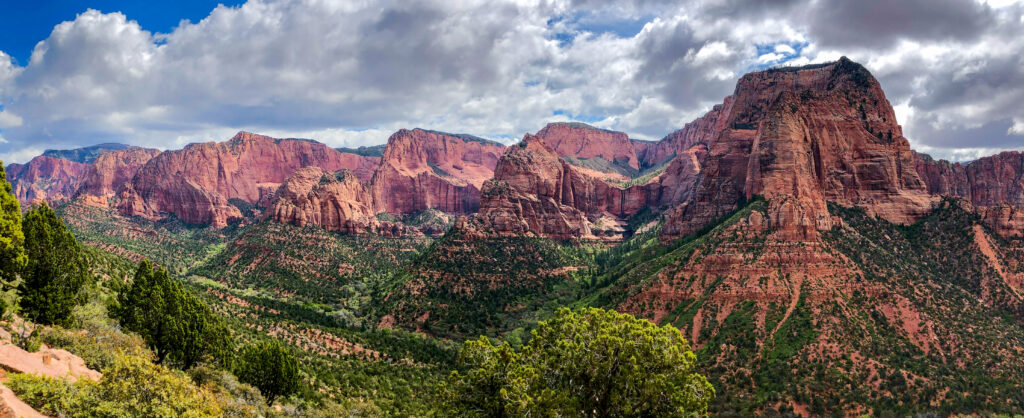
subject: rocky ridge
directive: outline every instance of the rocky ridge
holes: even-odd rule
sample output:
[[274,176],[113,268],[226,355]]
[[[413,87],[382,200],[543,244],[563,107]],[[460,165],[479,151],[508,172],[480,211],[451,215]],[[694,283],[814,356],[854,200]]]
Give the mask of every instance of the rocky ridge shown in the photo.
[[86,164],[63,159],[46,156],[37,156],[25,164],[11,164],[6,169],[14,194],[18,199],[23,209],[33,204],[45,201],[52,204],[69,200],[74,196],[90,166]]
[[239,207],[232,203],[234,199],[251,204],[257,204],[271,196],[286,178],[300,168],[314,166],[333,172],[345,169],[352,170],[358,178],[368,179],[377,162],[375,158],[341,153],[322,144],[308,140],[278,139],[241,132],[227,142],[190,144],[183,149],[161,153],[141,167],[119,195],[118,209],[125,216],[139,216],[154,220],[173,215],[187,223],[225,227],[229,221],[244,217]]
[[951,163],[944,160],[935,160],[926,154],[914,153],[916,168],[931,194],[961,198],[970,203],[990,228],[1003,237],[1024,237],[1024,152],[1005,152],[966,163]]

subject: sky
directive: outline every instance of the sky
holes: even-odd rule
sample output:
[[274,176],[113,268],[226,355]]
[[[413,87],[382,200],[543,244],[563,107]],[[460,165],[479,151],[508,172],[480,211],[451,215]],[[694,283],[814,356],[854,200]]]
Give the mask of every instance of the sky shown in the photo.
[[844,55],[866,66],[880,81],[913,148],[940,158],[962,162],[1005,150],[1024,149],[1024,1],[1004,0],[810,0],[633,0],[340,1],[324,0],[254,0],[232,3],[201,1],[154,2],[37,0],[32,2],[4,1],[0,8],[0,160],[23,163],[46,149],[73,148],[111,141],[170,150],[194,142],[227,140],[239,129],[279,137],[312,138],[336,147],[381,144],[397,129],[417,127],[477,135],[510,143],[552,121],[575,120],[625,132],[637,139],[658,139],[698,117],[729,95],[742,74],[764,68],[832,61]]

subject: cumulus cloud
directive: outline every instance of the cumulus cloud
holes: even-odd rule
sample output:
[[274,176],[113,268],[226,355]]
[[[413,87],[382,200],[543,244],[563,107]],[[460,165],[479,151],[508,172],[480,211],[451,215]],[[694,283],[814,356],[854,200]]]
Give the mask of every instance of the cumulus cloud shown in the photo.
[[512,141],[552,120],[578,119],[654,140],[692,120],[731,93],[737,78],[745,72],[773,65],[795,65],[833,60],[844,54],[863,63],[878,76],[891,100],[904,106],[902,121],[915,146],[949,158],[1020,146],[1024,118],[1023,5],[1007,1],[915,0],[907,2],[820,0],[701,0],[685,3],[656,0],[617,2],[595,0],[326,2],[314,0],[252,0],[239,7],[218,6],[201,22],[185,22],[168,34],[154,34],[124,14],[85,10],[74,20],[58,24],[22,68],[0,51],[0,127],[7,142],[0,144],[0,158],[27,159],[40,148],[73,147],[111,141],[174,149],[192,141],[224,140],[240,128],[280,136],[313,138],[338,147],[382,143],[397,128],[419,126]]

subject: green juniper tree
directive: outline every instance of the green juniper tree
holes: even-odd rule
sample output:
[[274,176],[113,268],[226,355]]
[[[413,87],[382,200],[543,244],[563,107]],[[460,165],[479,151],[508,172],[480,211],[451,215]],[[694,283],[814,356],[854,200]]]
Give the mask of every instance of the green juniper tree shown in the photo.
[[446,413],[459,416],[552,416],[581,417],[667,416],[698,416],[706,414],[708,404],[715,395],[713,386],[693,369],[697,358],[678,330],[670,326],[658,327],[647,320],[591,307],[575,312],[563,308],[549,321],[541,322],[533,332],[531,339],[518,354],[506,343],[496,346],[485,338],[465,342],[458,361],[465,371],[452,373],[444,389]]
[[16,280],[27,261],[24,245],[25,239],[22,227],[22,222],[19,202],[12,193],[12,188],[7,179],[6,172],[1,161],[0,164],[0,291],[2,295],[0,302],[0,315],[13,304],[15,297],[14,290],[16,286]]
[[196,296],[190,292],[180,283],[170,277],[164,268],[154,270],[147,259],[139,264],[132,285],[119,294],[118,305],[113,311],[124,328],[140,334],[156,354],[158,363],[162,363],[169,359],[187,370],[203,360],[223,361],[230,351],[231,343],[230,333],[223,321]]
[[81,290],[89,277],[89,270],[81,246],[62,221],[45,202],[32,207],[25,215],[22,224],[25,237],[25,247],[28,260],[22,273],[22,281],[18,287],[22,314],[26,318],[42,324],[63,324],[70,318],[73,307],[79,302]]
[[235,373],[241,382],[248,383],[259,389],[266,399],[268,404],[272,404],[276,398],[290,395],[298,390],[299,383],[298,364],[294,357],[278,341],[263,341],[245,347],[237,360]]

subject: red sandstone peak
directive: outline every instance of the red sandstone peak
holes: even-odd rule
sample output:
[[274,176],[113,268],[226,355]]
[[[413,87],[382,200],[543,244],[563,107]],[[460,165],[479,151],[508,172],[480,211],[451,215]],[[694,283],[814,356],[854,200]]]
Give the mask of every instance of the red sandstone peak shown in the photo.
[[163,152],[149,160],[135,175],[120,194],[119,210],[124,214],[159,219],[172,214],[187,223],[224,227],[229,220],[242,217],[240,210],[229,201],[235,199],[254,204],[263,203],[287,177],[300,168],[314,166],[332,172],[344,169],[353,170],[360,179],[368,179],[377,162],[375,158],[339,152],[315,141],[272,138],[265,136],[241,132],[227,142],[190,144],[181,150]]
[[498,143],[464,134],[452,134],[420,129],[407,130],[402,129],[391,136],[381,159],[381,163],[371,182],[376,209],[394,214],[408,214],[430,209],[438,209],[445,212],[466,214],[475,212],[479,206],[480,189],[485,181],[493,176],[495,165],[506,147]]
[[498,163],[493,180],[485,184],[482,195],[480,212],[473,219],[462,222],[460,227],[486,235],[515,235],[528,234],[560,240],[588,239],[619,240],[625,231],[625,218],[647,208],[680,202],[686,199],[699,171],[700,159],[704,152],[702,146],[695,146],[673,162],[663,174],[651,182],[625,187],[611,184],[560,158],[555,148],[540,136],[526,135],[520,143],[509,148]]
[[21,203],[22,208],[26,208],[35,203],[45,201],[51,204],[67,200],[73,197],[90,167],[89,164],[79,163],[64,159],[45,156],[37,156],[25,164],[12,164],[7,167],[7,175],[13,189],[13,193]]
[[832,222],[826,207],[826,201],[865,208],[869,213],[897,223],[909,223],[928,213],[935,201],[914,168],[913,154],[877,81],[863,67],[844,58],[833,63],[796,68],[775,69],[748,74],[741,78],[732,97],[723,108],[724,127],[712,142],[700,183],[690,201],[673,213],[663,231],[665,239],[670,239],[693,232],[736,207],[739,201],[761,195],[769,201],[769,225],[791,239],[814,239],[816,231],[831,228]]
[[307,167],[298,170],[282,184],[267,212],[268,216],[279,222],[295,224],[299,226],[317,225],[329,230],[347,233],[361,233],[374,228],[378,225],[373,207],[373,199],[367,187],[350,171],[346,170],[335,173],[330,173],[318,167]]
[[555,151],[560,156],[568,156],[585,159],[601,158],[609,162],[631,168],[638,171],[641,167],[634,144],[625,133],[597,128],[583,123],[560,123],[550,123],[537,133],[536,136],[544,139]]

